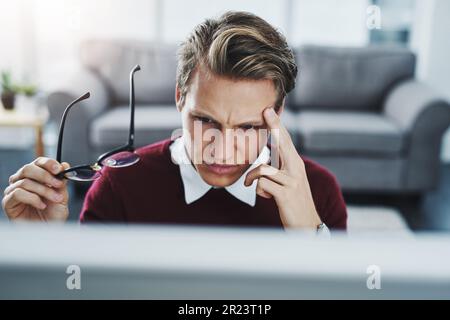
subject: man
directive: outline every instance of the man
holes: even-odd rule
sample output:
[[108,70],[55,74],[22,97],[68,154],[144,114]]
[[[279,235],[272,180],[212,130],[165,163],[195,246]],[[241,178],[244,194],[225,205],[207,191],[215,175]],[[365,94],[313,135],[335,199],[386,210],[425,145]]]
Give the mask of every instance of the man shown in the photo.
[[[284,108],[286,95],[294,88],[297,69],[293,55],[283,36],[264,20],[252,14],[240,12],[228,12],[216,20],[209,19],[197,26],[180,48],[175,92],[176,104],[182,118],[183,134],[180,138],[166,140],[137,150],[141,161],[127,168],[103,168],[102,177],[95,181],[86,196],[80,218],[80,222],[172,223],[245,226],[271,226],[327,232],[328,228],[345,229],[347,216],[342,194],[335,179],[327,170],[310,160],[300,157],[279,117]],[[68,216],[68,195],[65,181],[55,179],[54,175],[69,167],[67,163],[60,163],[48,158],[40,158],[20,169],[11,176],[2,203],[5,212],[11,220],[65,220]]]

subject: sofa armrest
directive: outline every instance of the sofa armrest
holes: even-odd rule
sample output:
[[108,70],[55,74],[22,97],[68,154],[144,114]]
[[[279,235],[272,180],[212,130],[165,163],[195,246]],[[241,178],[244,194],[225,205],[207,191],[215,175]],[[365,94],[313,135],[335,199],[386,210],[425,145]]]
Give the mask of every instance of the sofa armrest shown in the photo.
[[63,152],[63,160],[69,162],[74,165],[86,163],[95,159],[97,155],[93,155],[91,151],[89,139],[89,127],[92,119],[108,108],[111,99],[108,89],[101,79],[94,73],[85,69],[77,72],[71,76],[67,77],[63,83],[59,83],[57,87],[50,89],[47,99],[47,104],[50,114],[50,118],[58,127],[64,110],[69,103],[83,94],[89,91],[91,94],[90,98],[81,102],[72,109],[67,119],[64,133]]
[[47,101],[51,119],[59,123],[63,112],[66,106],[72,101],[88,91],[91,92],[90,98],[80,103],[81,107],[76,109],[82,109],[85,116],[89,119],[106,109],[110,102],[109,92],[106,86],[98,76],[92,72],[87,70],[81,70],[76,73],[66,78],[67,79],[56,87],[49,90]]
[[406,187],[411,191],[420,191],[432,189],[436,186],[438,179],[442,138],[450,123],[450,104],[441,96],[425,84],[413,80],[404,82],[393,89],[388,95],[384,105],[384,114],[398,125],[403,131],[405,135],[407,146],[405,151],[405,155],[407,159],[406,173],[404,177]]
[[440,121],[439,116],[444,114],[444,120],[450,111],[449,105],[447,101],[428,86],[418,81],[413,80],[404,82],[393,89],[388,95],[384,105],[384,112],[386,116],[394,120],[403,130],[410,131],[416,129],[420,122],[427,122],[431,125],[438,121],[443,125],[448,126],[448,121]]

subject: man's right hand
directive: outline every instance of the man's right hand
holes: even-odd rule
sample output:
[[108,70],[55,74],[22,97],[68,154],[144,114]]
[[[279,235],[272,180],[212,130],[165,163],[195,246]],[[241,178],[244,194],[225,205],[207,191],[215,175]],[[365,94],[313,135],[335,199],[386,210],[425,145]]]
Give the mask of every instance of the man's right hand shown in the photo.
[[65,221],[69,216],[68,203],[67,181],[57,179],[55,175],[64,170],[70,167],[68,163],[59,164],[56,160],[48,158],[41,157],[30,163],[24,166],[9,178],[9,186],[5,189],[2,204],[3,209],[10,220],[55,221]]

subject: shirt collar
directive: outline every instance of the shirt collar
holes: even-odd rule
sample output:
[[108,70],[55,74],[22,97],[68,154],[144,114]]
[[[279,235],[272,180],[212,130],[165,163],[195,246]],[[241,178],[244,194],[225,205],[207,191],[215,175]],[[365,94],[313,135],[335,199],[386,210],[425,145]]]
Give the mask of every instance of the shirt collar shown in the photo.
[[[181,178],[183,183],[186,203],[189,204],[201,198],[213,187],[205,182],[201,177],[192,164],[186,150],[183,136],[175,140],[170,146],[171,157],[174,162],[179,165]],[[270,158],[270,149],[265,145],[258,157],[239,179],[231,185],[224,188],[229,192],[229,193],[241,201],[251,206],[254,206],[256,202],[256,194],[257,180],[254,180],[252,184],[248,187],[244,185],[245,178],[247,173],[261,164],[267,164]]]

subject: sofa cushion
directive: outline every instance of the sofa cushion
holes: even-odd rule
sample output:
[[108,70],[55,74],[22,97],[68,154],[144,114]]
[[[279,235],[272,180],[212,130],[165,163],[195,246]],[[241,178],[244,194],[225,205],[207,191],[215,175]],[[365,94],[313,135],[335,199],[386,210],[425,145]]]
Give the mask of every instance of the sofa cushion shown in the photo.
[[370,155],[366,156],[355,156],[348,154],[337,155],[333,156],[327,155],[309,155],[305,155],[325,167],[334,174],[337,179],[339,184],[344,192],[355,193],[374,193],[392,191],[398,191],[405,190],[404,179],[404,171],[408,161],[402,157],[375,157]]
[[341,112],[325,112],[303,111],[298,114],[296,120],[300,143],[300,150],[304,150],[309,154],[364,154],[397,155],[403,150],[404,144],[404,135],[400,129],[389,119],[377,114],[371,113]]
[[[174,105],[170,106],[162,105],[154,105],[148,106],[144,105],[136,106],[135,115],[135,142],[136,146],[141,146],[171,137],[172,132],[176,129],[181,128],[181,116]],[[93,120],[90,127],[91,132],[90,136],[92,145],[101,149],[108,147],[120,146],[126,142],[128,137],[129,123],[129,106],[118,106],[101,115]]]
[[147,42],[131,41],[109,40],[87,40],[81,43],[81,61],[84,66],[97,73],[109,88],[113,96],[114,103],[118,104],[123,103],[128,103],[129,95],[129,74],[131,70],[136,64],[140,64],[142,70],[135,74],[135,89],[136,99],[137,103],[170,105],[174,103],[176,76],[177,58],[176,54],[177,48],[177,44],[160,44]]
[[299,68],[299,74],[296,88],[292,95],[291,107],[297,110],[313,109],[374,111],[380,110],[382,102],[389,90],[400,81],[413,77],[415,69],[415,55],[407,49],[380,47],[348,48],[340,48],[313,46],[304,46],[296,50],[296,58]]

